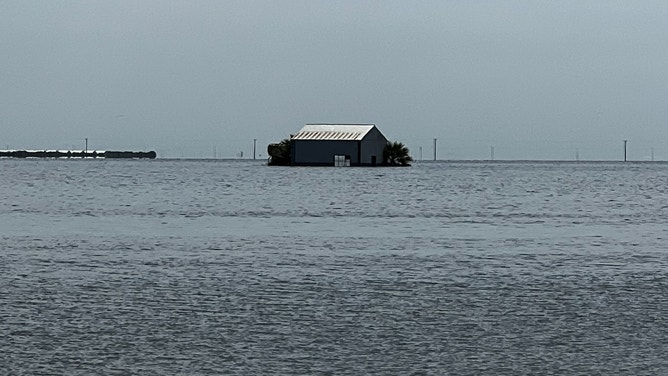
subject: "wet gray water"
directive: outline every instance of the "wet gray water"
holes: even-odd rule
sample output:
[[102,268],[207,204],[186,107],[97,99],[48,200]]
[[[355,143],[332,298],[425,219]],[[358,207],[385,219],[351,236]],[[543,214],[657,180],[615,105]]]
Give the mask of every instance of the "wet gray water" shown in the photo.
[[668,306],[668,163],[419,163],[410,168],[270,168],[257,161],[130,161],[0,160],[0,369],[8,375],[59,374],[261,374],[310,375],[411,374],[415,375],[544,374],[668,374],[666,310]]

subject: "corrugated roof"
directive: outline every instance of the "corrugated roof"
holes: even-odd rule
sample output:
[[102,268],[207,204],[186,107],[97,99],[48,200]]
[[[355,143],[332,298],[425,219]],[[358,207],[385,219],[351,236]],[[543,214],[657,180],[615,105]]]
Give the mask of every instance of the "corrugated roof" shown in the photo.
[[375,126],[374,124],[306,124],[297,134],[292,137],[293,140],[334,140],[357,141],[362,140],[367,133],[372,130]]

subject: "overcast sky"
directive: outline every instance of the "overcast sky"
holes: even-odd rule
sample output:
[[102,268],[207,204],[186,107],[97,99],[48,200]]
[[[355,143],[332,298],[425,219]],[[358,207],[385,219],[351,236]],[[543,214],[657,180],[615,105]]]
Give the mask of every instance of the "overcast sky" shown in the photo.
[[82,148],[86,137],[92,149],[153,149],[164,157],[233,157],[239,152],[252,157],[253,139],[257,139],[258,155],[266,156],[266,144],[288,137],[308,122],[375,123],[388,138],[406,143],[415,158],[433,159],[433,137],[438,139],[438,159],[488,159],[494,146],[495,159],[576,159],[620,159],[623,155],[623,139],[628,139],[629,159],[649,159],[653,149],[657,160],[668,160],[668,5],[667,1],[443,1],[314,1],[168,1],[51,1],[0,1],[0,148]]

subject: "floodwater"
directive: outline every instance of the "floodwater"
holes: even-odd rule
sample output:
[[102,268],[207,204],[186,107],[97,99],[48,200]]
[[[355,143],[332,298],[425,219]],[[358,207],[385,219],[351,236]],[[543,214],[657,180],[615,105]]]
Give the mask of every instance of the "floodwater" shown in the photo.
[[328,375],[433,375],[606,374],[627,375],[668,373],[667,343],[668,281],[668,163],[422,162],[408,168],[311,168],[267,167],[261,161],[129,160],[0,160],[0,369],[7,375],[59,374]]

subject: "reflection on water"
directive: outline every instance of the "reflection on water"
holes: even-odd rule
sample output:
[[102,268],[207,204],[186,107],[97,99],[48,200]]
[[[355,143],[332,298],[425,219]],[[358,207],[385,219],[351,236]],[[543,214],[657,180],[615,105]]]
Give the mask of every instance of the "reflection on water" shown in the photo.
[[668,328],[662,316],[668,306],[667,257],[665,253],[668,165],[599,163],[424,163],[405,169],[270,168],[254,162],[218,161],[0,161],[0,323],[0,365],[10,374],[416,374],[662,374],[668,370],[664,349]]

